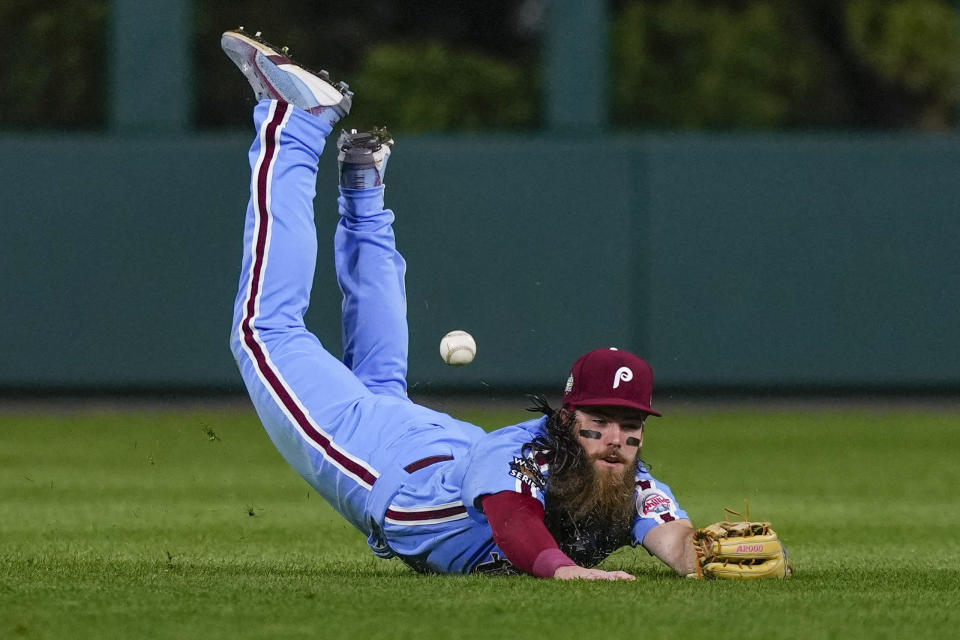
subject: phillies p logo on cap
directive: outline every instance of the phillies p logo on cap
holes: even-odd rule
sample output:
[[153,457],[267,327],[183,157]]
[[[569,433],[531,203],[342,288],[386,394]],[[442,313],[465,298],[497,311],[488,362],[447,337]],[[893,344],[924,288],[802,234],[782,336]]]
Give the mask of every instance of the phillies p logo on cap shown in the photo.
[[653,372],[649,364],[637,355],[614,348],[593,350],[583,355],[574,363],[566,385],[563,402],[565,408],[574,408],[588,406],[620,406],[633,408],[655,416],[662,415],[652,408]]
[[616,389],[619,385],[621,381],[628,382],[633,379],[633,372],[629,367],[623,366],[618,369],[615,375],[613,384],[613,388]]

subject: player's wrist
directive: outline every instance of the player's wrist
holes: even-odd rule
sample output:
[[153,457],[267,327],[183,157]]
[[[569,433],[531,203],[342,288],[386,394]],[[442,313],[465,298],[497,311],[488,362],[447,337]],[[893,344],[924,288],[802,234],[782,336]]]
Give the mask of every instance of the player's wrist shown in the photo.
[[575,562],[571,559],[558,548],[548,548],[539,553],[533,564],[532,573],[535,577],[548,578],[556,577],[557,570],[562,567],[571,566],[577,566]]

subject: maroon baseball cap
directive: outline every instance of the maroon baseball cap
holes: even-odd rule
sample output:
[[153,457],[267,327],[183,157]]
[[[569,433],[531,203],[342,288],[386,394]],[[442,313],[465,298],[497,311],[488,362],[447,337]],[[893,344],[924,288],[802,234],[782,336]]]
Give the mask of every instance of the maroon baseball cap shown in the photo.
[[563,401],[563,407],[574,408],[585,406],[620,406],[634,408],[655,416],[662,416],[652,408],[653,370],[646,361],[632,353],[614,348],[593,350],[580,357],[574,364],[566,384]]

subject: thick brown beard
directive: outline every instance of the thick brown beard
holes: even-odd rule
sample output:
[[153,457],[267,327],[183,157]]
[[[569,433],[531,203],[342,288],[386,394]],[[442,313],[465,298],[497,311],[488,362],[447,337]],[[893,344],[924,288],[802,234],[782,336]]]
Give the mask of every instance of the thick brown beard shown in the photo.
[[615,523],[631,523],[635,512],[635,479],[636,457],[625,462],[620,472],[608,472],[599,470],[592,459],[585,455],[580,455],[574,464],[549,478],[546,500],[548,511],[555,512],[575,521],[583,521],[588,518],[596,522]]
[[595,566],[614,550],[630,542],[632,526],[637,514],[635,503],[635,473],[638,465],[647,466],[640,458],[641,452],[638,447],[632,459],[625,462],[623,471],[617,474],[610,474],[598,471],[593,461],[588,457],[574,431],[576,418],[573,412],[552,409],[543,396],[530,396],[534,406],[529,410],[540,412],[547,416],[547,435],[528,444],[528,451],[543,455],[549,463],[549,474],[545,491],[545,523],[562,550],[582,566]]
[[545,504],[545,520],[547,527],[563,551],[581,565],[590,566],[597,564],[613,551],[629,541],[632,524],[636,515],[635,496],[635,481],[636,457],[626,462],[622,471],[614,473],[599,470],[588,456],[581,454],[572,464],[549,477]]

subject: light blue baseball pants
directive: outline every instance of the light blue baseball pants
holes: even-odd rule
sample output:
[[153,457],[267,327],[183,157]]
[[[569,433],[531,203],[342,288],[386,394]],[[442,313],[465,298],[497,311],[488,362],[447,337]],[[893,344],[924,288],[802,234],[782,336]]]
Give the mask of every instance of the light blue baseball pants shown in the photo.
[[[248,155],[251,168],[251,197],[246,216],[241,277],[234,312],[231,347],[256,410],[274,444],[294,469],[355,527],[369,535],[375,532],[391,499],[418,461],[451,456],[451,446],[467,446],[482,430],[462,424],[446,425],[450,418],[414,404],[406,396],[408,338],[404,284],[405,263],[395,247],[392,212],[383,209],[383,186],[366,190],[341,189],[334,252],[342,299],[344,357],[342,361],[330,354],[304,324],[304,315],[309,303],[317,253],[313,203],[318,161],[331,130],[328,124],[284,102],[264,100],[253,111],[257,135]],[[323,296],[321,304],[334,304],[333,296]]]

